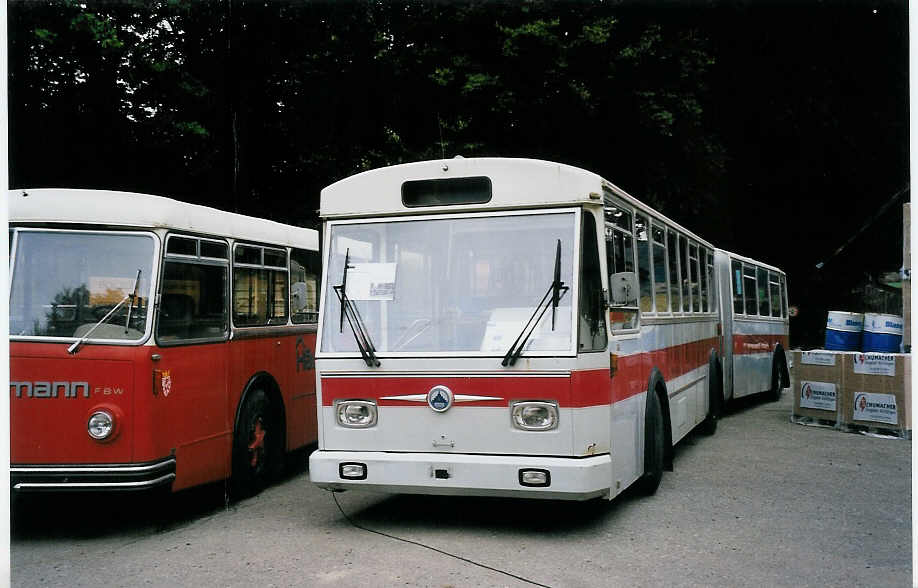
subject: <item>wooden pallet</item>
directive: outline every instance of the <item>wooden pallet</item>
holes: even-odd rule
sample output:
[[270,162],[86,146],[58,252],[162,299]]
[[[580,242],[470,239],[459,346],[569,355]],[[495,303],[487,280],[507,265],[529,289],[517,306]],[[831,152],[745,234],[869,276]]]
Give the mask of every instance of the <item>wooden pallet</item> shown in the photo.
[[835,429],[837,428],[837,424],[835,420],[824,419],[808,416],[792,414],[791,417],[791,421],[798,424],[810,426],[815,426]]
[[859,433],[867,435],[873,435],[885,437],[891,437],[911,440],[911,430],[899,428],[891,428],[879,426],[870,426],[858,424],[840,423],[837,430],[852,433]]

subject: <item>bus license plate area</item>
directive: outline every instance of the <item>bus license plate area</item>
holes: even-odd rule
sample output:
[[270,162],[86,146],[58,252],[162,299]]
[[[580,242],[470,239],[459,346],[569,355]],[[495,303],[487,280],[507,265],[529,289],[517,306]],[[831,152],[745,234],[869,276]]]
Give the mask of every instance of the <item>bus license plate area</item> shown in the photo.
[[453,478],[453,471],[451,466],[441,465],[431,465],[429,468],[429,474],[431,478],[436,479],[442,479],[444,480]]

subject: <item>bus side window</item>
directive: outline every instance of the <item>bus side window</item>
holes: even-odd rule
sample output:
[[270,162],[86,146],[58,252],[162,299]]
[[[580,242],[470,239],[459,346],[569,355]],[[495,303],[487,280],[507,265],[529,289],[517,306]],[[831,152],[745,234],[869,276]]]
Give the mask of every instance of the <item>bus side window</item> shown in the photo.
[[631,212],[607,200],[605,204],[605,230],[607,269],[609,276],[610,325],[613,331],[636,329],[638,325],[638,295],[634,261],[633,229]]
[[698,256],[698,247],[695,243],[691,243],[689,247],[690,273],[690,284],[692,300],[692,310],[698,313],[701,309],[699,305],[700,296],[699,291],[699,279]]
[[744,314],[743,280],[742,267],[741,262],[733,260],[731,265],[733,276],[732,281],[734,313],[737,314]]
[[667,236],[668,250],[669,276],[671,306],[672,312],[679,312],[681,308],[680,271],[679,267],[677,234],[670,229]]
[[780,292],[781,314],[782,318],[787,318],[788,314],[787,305],[786,279],[784,275],[779,276],[780,284]]
[[707,257],[707,250],[703,247],[699,247],[700,283],[700,312],[708,312],[709,308],[708,297],[708,280],[706,263]]
[[756,272],[754,267],[749,265],[743,265],[743,282],[745,309],[745,314],[754,316],[757,312],[756,283]]
[[635,238],[637,242],[638,268],[638,276],[640,295],[640,308],[642,312],[653,312],[652,281],[650,259],[650,227],[647,218],[642,215],[637,215],[635,222]]
[[656,312],[669,312],[669,288],[667,282],[666,262],[665,239],[665,230],[654,223],[652,230],[653,248],[653,278],[654,300]]
[[233,321],[238,326],[257,326],[273,324],[285,324],[287,320],[287,250],[249,245],[236,244],[234,256],[233,306]]
[[685,237],[679,236],[680,250],[681,274],[683,312],[691,312],[692,308],[691,300],[690,279],[690,268],[688,252],[688,244]]
[[604,305],[598,242],[595,217],[586,211],[583,215],[580,290],[580,308],[579,343],[577,348],[581,351],[605,351],[607,346],[607,334],[604,316]]
[[777,274],[773,272],[769,272],[768,276],[769,278],[769,288],[771,304],[771,317],[781,317],[781,304],[780,300],[781,296],[780,286],[778,282]]
[[200,240],[200,254],[194,239],[180,238],[170,239],[169,242],[189,242],[195,248],[167,250],[163,266],[162,286],[157,327],[157,340],[163,344],[202,340],[223,340],[228,332],[226,301],[226,286],[228,279],[228,263],[225,243]]
[[769,303],[768,281],[767,272],[764,268],[757,268],[757,276],[758,308],[758,314],[765,317],[770,316]]
[[290,294],[291,316],[293,324],[316,323],[318,318],[319,280],[319,255],[315,252],[297,249],[292,249],[290,255]]

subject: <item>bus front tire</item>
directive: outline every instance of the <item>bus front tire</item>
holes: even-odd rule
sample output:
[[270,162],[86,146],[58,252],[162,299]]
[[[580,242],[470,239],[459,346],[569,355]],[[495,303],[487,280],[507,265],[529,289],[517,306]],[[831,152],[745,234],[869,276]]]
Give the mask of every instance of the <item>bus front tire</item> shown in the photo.
[[654,392],[649,392],[648,396],[644,435],[645,439],[644,448],[644,475],[638,479],[636,486],[639,493],[643,495],[649,496],[655,493],[661,482],[664,465],[664,445],[665,439],[663,414],[658,395]]
[[270,401],[263,390],[257,389],[248,394],[244,402],[234,434],[233,451],[232,486],[234,498],[244,498],[256,494],[267,485],[280,463],[282,457],[279,432],[280,428],[274,418]]

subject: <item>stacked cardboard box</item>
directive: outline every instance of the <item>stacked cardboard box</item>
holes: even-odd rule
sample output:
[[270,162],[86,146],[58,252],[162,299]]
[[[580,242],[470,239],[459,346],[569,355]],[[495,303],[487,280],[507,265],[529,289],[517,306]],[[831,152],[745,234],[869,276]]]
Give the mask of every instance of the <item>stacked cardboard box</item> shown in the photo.
[[808,352],[793,350],[793,361],[795,397],[793,415],[795,421],[836,426],[838,420],[839,396],[842,386],[842,377],[843,353],[831,351],[816,351]]
[[797,350],[793,352],[794,386],[795,397],[792,418],[795,422],[821,424],[847,431],[872,430],[910,438],[911,424],[911,356],[907,354],[890,354],[826,351],[805,352]]

